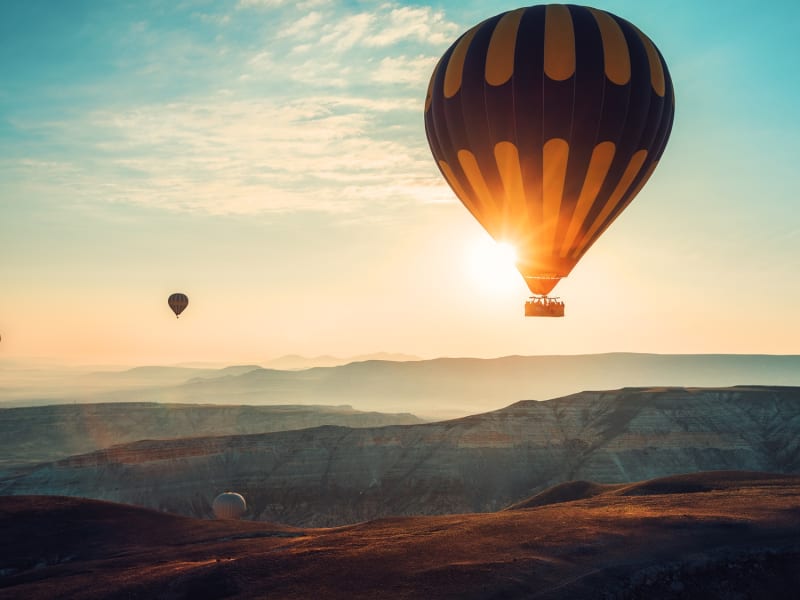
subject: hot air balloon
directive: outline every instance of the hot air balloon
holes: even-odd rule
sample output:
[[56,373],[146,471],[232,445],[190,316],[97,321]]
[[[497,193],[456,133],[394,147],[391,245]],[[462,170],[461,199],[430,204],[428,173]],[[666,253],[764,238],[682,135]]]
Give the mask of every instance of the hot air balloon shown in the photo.
[[425,129],[431,151],[444,178],[464,205],[494,239],[514,245],[517,255],[516,265],[534,296],[525,304],[526,316],[564,316],[564,302],[547,296],[641,190],[660,160],[672,128],[675,96],[666,63],[653,42],[633,24],[606,11],[574,5],[540,5],[504,12],[480,23],[459,37],[440,59],[432,74],[425,103]]
[[174,293],[169,296],[168,300],[168,304],[175,314],[177,319],[185,309],[188,305],[188,298],[185,294],[181,293]]
[[218,519],[235,520],[240,518],[246,510],[246,502],[242,495],[234,492],[226,491],[215,498],[212,505],[212,509],[216,518]]

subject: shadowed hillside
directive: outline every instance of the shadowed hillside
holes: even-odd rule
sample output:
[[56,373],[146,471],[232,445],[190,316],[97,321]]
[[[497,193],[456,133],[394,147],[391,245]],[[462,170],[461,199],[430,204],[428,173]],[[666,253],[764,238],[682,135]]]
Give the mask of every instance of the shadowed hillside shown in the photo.
[[583,480],[578,480],[561,483],[546,489],[532,497],[513,504],[504,510],[516,510],[565,502],[588,499],[620,488],[622,484],[600,484]]
[[[0,545],[0,598],[26,598],[31,600],[117,598],[225,598],[340,599],[369,598],[478,600],[487,598],[561,600],[644,598],[694,600],[744,598],[755,600],[794,599],[800,582],[800,478],[752,473],[706,473],[645,483],[628,489],[659,489],[662,493],[627,495],[610,491],[588,499],[493,513],[383,519],[335,529],[290,529],[266,523],[202,521],[102,502],[52,497],[0,497]],[[693,492],[676,491],[681,486],[693,487]]]
[[387,516],[495,511],[523,500],[557,483],[583,479],[600,483],[624,483],[674,474],[713,470],[745,470],[800,473],[800,388],[745,387],[724,389],[630,389],[607,392],[587,392],[544,402],[522,401],[501,410],[445,422],[371,428],[326,427],[264,434],[136,442],[19,470],[0,479],[0,493],[74,495],[130,503],[191,516],[210,516],[210,502],[219,491],[230,488],[245,494],[252,509],[249,518],[305,526],[339,525]]
[[410,414],[387,414],[357,411],[348,406],[233,406],[141,403],[108,403],[102,404],[60,405],[7,409],[0,409],[0,467],[54,460],[75,454],[88,452],[116,444],[145,439],[165,439],[214,435],[247,434],[307,428],[323,425],[364,427],[423,422]]

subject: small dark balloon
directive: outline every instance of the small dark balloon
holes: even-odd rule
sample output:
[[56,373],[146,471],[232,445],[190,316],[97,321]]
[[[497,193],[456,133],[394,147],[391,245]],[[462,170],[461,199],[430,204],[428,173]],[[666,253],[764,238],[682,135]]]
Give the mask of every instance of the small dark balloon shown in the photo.
[[175,314],[176,318],[185,310],[189,303],[188,298],[185,294],[181,293],[174,293],[168,297],[168,304]]

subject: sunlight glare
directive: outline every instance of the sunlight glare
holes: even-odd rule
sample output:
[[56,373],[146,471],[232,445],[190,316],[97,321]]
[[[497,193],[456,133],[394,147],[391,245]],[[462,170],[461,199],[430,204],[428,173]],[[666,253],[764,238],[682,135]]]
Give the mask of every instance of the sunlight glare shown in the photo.
[[512,244],[505,242],[497,242],[487,236],[479,239],[471,246],[466,258],[466,269],[472,281],[483,291],[507,292],[519,287],[522,282],[521,277],[515,266],[517,258],[517,252]]

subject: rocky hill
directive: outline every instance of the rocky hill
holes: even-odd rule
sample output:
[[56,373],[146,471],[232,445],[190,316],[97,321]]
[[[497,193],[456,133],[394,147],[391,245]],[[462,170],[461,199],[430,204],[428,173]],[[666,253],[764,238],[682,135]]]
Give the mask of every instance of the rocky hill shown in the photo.
[[394,424],[422,423],[412,414],[389,414],[357,411],[349,406],[267,406],[167,404],[147,403],[100,403],[0,409],[0,467],[42,462],[88,452],[116,444],[145,439],[165,439],[215,435],[248,434],[308,428],[327,424],[354,427],[370,427]]
[[333,529],[295,529],[262,522],[197,520],[134,507],[82,499],[38,496],[0,497],[0,591],[0,598],[33,600],[118,598],[135,599],[170,598],[214,599],[223,598],[342,599],[453,600],[517,599],[566,600],[631,599],[697,600],[704,599],[794,600],[800,585],[800,477],[741,473],[707,473],[650,481],[600,493],[589,498],[501,512],[384,519]]
[[622,483],[676,474],[713,470],[743,470],[800,473],[800,388],[762,387],[737,387],[720,389],[672,388],[625,389],[607,392],[586,392],[548,401],[524,401],[496,411],[455,420],[427,424],[365,428],[328,427],[263,434],[136,442],[29,468],[0,478],[0,494],[53,494],[81,496],[130,503],[191,516],[210,516],[210,501],[222,490],[231,489],[244,494],[250,507],[248,518],[305,526],[341,525],[386,516],[494,511],[523,500],[552,485],[571,480],[588,480],[600,483]]

